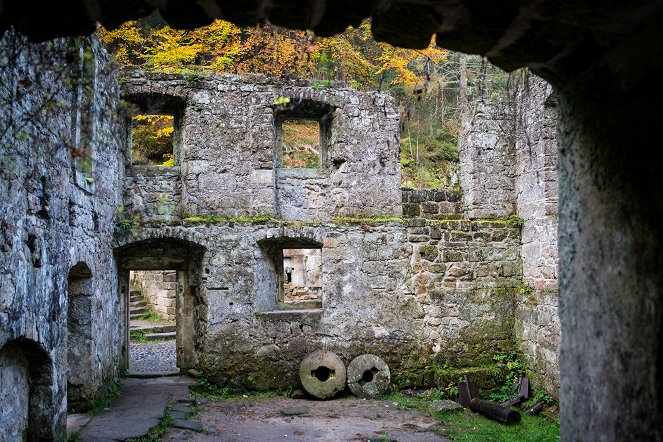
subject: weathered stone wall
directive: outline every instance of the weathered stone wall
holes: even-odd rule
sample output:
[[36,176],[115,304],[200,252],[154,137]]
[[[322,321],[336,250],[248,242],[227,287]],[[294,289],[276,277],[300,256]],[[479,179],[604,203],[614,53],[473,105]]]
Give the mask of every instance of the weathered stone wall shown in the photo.
[[411,217],[418,217],[430,219],[458,219],[462,218],[464,209],[461,191],[422,189],[403,189],[402,194],[403,216],[408,218]]
[[467,218],[503,218],[516,213],[515,177],[516,165],[514,131],[514,116],[511,104],[507,100],[479,101],[470,117],[465,120],[459,142],[459,154],[461,169],[460,177],[465,213]]
[[517,215],[522,223],[521,248],[523,278],[517,301],[515,328],[520,351],[528,358],[534,381],[556,397],[559,389],[559,366],[560,330],[557,297],[557,233],[558,221],[557,148],[556,137],[557,120],[555,97],[551,86],[541,79],[522,72],[513,78],[513,84],[505,98],[478,103],[473,116],[466,121],[461,139],[461,174],[466,216],[476,218]]
[[[205,225],[186,223],[165,228],[141,229],[136,236],[126,233],[118,237],[118,246],[134,243],[138,245],[145,239],[181,238],[206,246],[202,261],[190,264],[203,270],[192,296],[193,310],[202,313],[198,318],[194,346],[199,366],[214,381],[260,389],[291,386],[297,384],[297,366],[308,352],[321,348],[338,352],[346,362],[364,352],[376,353],[389,362],[395,382],[400,385],[433,385],[438,378],[446,380],[430,368],[432,362],[460,367],[491,364],[493,354],[514,349],[513,323],[515,290],[521,279],[518,228],[503,221],[483,222],[414,219],[404,222],[377,223],[371,220],[355,224],[224,223]],[[292,247],[302,242],[322,244],[322,308],[313,310],[278,310],[276,269],[270,250],[274,247]]]
[[140,290],[146,302],[150,307],[155,315],[161,319],[174,321],[176,318],[176,303],[177,275],[175,271],[135,271],[131,273],[131,284],[133,288]]
[[522,352],[529,357],[529,363],[537,383],[556,395],[559,390],[559,356],[561,333],[558,311],[558,292],[557,269],[559,259],[557,241],[558,219],[557,134],[557,104],[553,87],[538,77],[525,77],[518,90],[515,103],[518,118],[516,136],[516,201],[518,215],[523,219],[522,236],[523,288],[522,299],[517,308],[516,321],[516,332]]
[[20,350],[11,345],[7,345],[0,349],[0,421],[2,425],[0,429],[1,440],[24,440],[27,435],[29,400],[29,382],[28,361]]
[[[42,44],[29,44],[10,30],[0,40],[0,143],[2,150],[0,161],[0,257],[0,346],[13,345],[29,357],[42,353],[41,366],[30,360],[31,379],[40,380],[26,391],[21,382],[3,386],[2,394],[12,398],[30,398],[29,439],[63,439],[67,399],[67,366],[77,369],[78,379],[68,390],[78,392],[72,400],[88,401],[117,373],[118,305],[115,276],[111,245],[115,216],[121,193],[120,179],[123,169],[118,152],[121,128],[116,118],[119,87],[106,54],[95,39],[65,39]],[[68,317],[75,306],[68,303],[68,274],[81,263],[91,271],[88,317],[89,335],[81,339],[88,344],[78,349],[83,356],[80,360],[68,361]],[[0,440],[10,422],[2,419],[0,423]]]
[[[269,80],[261,76],[210,75],[187,81],[180,75],[146,74],[128,78],[123,87],[125,99],[148,110],[160,106],[175,113],[179,139],[175,147],[176,166],[172,168],[147,168],[152,176],[141,173],[144,168],[134,167],[129,170],[125,206],[129,213],[147,216],[156,214],[185,216],[273,214],[285,220],[328,220],[334,217],[382,214],[400,216],[401,210],[398,113],[392,98],[380,93],[362,93],[346,89],[330,89],[316,90],[304,82]],[[276,124],[280,114],[289,113],[298,116],[320,117],[327,129],[321,167],[314,169],[296,169],[280,167],[279,161]],[[283,109],[273,105],[280,96],[290,98],[290,104]]]

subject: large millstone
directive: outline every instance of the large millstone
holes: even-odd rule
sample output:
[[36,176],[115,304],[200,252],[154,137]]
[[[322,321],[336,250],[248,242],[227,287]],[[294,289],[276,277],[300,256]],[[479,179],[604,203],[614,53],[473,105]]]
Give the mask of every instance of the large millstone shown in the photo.
[[327,351],[319,350],[307,355],[300,364],[299,373],[300,380],[304,389],[313,396],[322,399],[330,398],[340,391],[344,389],[346,378],[346,369],[344,363],[336,354]]
[[374,398],[383,394],[388,390],[390,382],[390,371],[388,365],[378,356],[371,354],[363,354],[352,360],[347,369],[348,385],[352,393],[358,397],[367,398]]

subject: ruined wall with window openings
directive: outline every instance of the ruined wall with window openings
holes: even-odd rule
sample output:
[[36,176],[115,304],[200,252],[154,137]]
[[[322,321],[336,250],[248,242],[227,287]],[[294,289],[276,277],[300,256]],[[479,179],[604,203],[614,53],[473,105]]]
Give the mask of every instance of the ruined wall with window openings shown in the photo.
[[[258,76],[204,76],[191,81],[175,75],[136,74],[124,84],[124,98],[146,109],[164,103],[177,103],[180,118],[174,167],[129,166],[126,182],[125,211],[140,236],[122,235],[122,244],[160,235],[186,237],[190,231],[206,249],[198,265],[205,269],[196,288],[205,324],[199,330],[196,361],[211,380],[254,388],[286,387],[296,382],[298,363],[306,353],[324,346],[348,360],[364,352],[378,353],[390,363],[395,382],[401,385],[444,385],[450,374],[431,371],[430,365],[451,366],[464,372],[492,362],[493,355],[519,349],[532,359],[536,379],[554,391],[558,385],[556,352],[558,341],[537,342],[537,336],[555,334],[556,306],[542,299],[556,299],[554,275],[546,291],[524,278],[523,269],[531,274],[543,254],[522,243],[522,231],[535,240],[542,225],[552,233],[557,219],[549,213],[534,213],[525,207],[548,197],[546,191],[537,197],[535,177],[545,172],[548,180],[556,178],[549,159],[544,165],[531,153],[531,132],[543,123],[516,119],[520,106],[528,106],[528,112],[544,108],[545,83],[535,79],[515,95],[499,101],[479,103],[477,112],[467,121],[461,149],[463,191],[400,190],[398,112],[392,100],[385,95],[338,89],[315,89],[303,82],[282,82]],[[294,117],[320,124],[319,163],[297,168],[284,163],[282,122]],[[320,253],[320,283],[293,284],[293,255]],[[554,151],[554,135],[547,131],[548,151]],[[523,266],[524,249],[532,261]],[[539,241],[554,248],[549,236]],[[547,110],[545,121],[555,121]],[[529,89],[540,91],[530,98]]]

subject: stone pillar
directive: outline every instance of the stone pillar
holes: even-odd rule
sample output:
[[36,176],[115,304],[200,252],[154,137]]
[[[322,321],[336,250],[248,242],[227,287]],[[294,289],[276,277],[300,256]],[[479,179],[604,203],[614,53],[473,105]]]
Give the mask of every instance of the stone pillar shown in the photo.
[[562,333],[560,410],[562,440],[641,441],[663,441],[663,244],[663,163],[660,159],[663,146],[660,139],[661,115],[648,109],[647,102],[659,105],[663,100],[659,69],[643,66],[611,70],[603,67],[594,69],[560,90],[560,235],[560,301]]

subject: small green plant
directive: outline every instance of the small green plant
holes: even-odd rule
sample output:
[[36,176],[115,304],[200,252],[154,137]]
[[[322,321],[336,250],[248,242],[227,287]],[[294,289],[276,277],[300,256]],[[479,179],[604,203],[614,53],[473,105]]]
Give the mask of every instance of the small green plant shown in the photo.
[[213,400],[217,400],[221,399],[226,398],[230,396],[231,392],[230,388],[226,386],[222,387],[215,384],[209,381],[203,376],[198,376],[197,381],[201,388],[198,390],[201,394],[209,399]]
[[172,406],[169,402],[164,411],[164,415],[159,421],[157,425],[151,429],[146,435],[133,439],[129,439],[130,441],[135,442],[160,442],[165,434],[173,423]]
[[142,330],[131,330],[130,333],[130,342],[135,343],[144,343],[148,341],[145,337],[146,332]]
[[131,230],[133,226],[133,222],[129,219],[124,218],[116,221],[116,226],[121,229],[124,230]]
[[101,397],[89,408],[88,413],[93,416],[100,414],[104,410],[110,407],[110,401],[111,399],[120,395],[121,383],[119,379],[113,379],[110,384],[105,394]]
[[523,218],[518,215],[514,214],[506,218],[506,220],[507,224],[518,227],[523,227],[521,226],[525,223],[524,222]]
[[185,72],[183,75],[183,79],[188,83],[191,85],[195,85],[204,79],[203,78],[200,74],[199,74],[195,72]]
[[499,370],[502,374],[499,380],[500,386],[496,391],[490,394],[490,399],[497,402],[503,402],[515,396],[514,387],[520,374],[525,374],[527,370],[527,364],[521,360],[515,352],[511,352],[506,354],[500,354],[493,357]]

